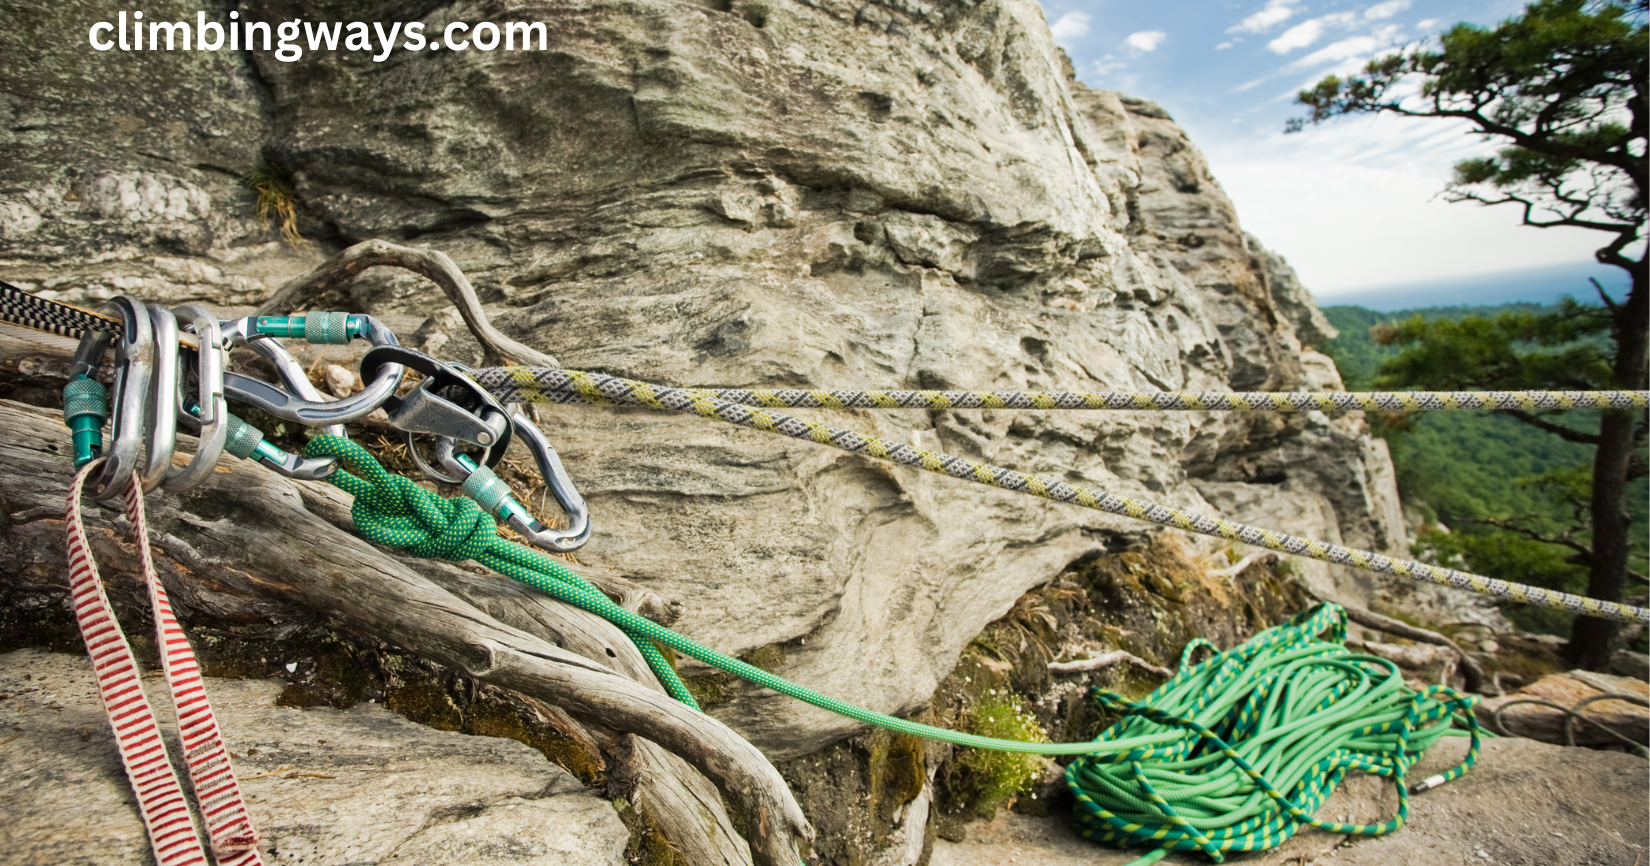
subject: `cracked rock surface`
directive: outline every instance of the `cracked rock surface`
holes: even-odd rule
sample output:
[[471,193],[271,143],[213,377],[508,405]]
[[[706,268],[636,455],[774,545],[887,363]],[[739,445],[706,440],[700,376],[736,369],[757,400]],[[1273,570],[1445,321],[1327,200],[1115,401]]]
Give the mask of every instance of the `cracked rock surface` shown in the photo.
[[[1512,866],[1632,866],[1650,859],[1650,821],[1645,806],[1649,792],[1643,759],[1633,755],[1550,745],[1520,738],[1486,739],[1478,764],[1462,778],[1412,798],[1409,822],[1397,831],[1379,837],[1350,837],[1307,828],[1276,849],[1243,856],[1241,862],[1255,866],[1407,866],[1411,864],[1508,864]],[[960,843],[937,841],[929,866],[1123,866],[1145,850],[1120,851],[1091,843],[1076,834],[1065,819],[1035,819],[1006,810],[992,822],[970,826],[968,839]],[[1320,810],[1320,816],[1372,823],[1390,819],[1398,807],[1394,787],[1372,776],[1353,776]],[[1455,766],[1466,751],[1465,739],[1444,739],[1417,763],[1410,776],[1412,782]],[[1176,866],[1209,863],[1204,855],[1178,851],[1159,862]]]
[[[75,1],[21,7],[0,41],[21,84],[0,91],[0,279],[88,306],[119,292],[166,303],[251,304],[341,245],[373,237],[445,251],[470,277],[500,330],[568,365],[676,385],[1106,391],[1301,389],[1335,380],[1328,360],[1305,350],[1331,331],[1289,266],[1248,235],[1197,147],[1159,105],[1078,83],[1035,0],[943,0],[931,3],[782,0],[386,3],[381,0],[254,0],[237,5],[247,20],[421,20],[432,34],[451,21],[543,21],[554,36],[550,51],[396,52],[380,63],[353,51],[316,52],[289,64],[265,52],[88,52],[82,41],[90,5]],[[1075,561],[1138,544],[1148,524],[931,475],[715,422],[636,410],[551,407],[545,427],[591,507],[595,534],[580,556],[636,576],[687,606],[678,630],[732,655],[764,654],[774,672],[861,706],[892,714],[919,712],[979,630]],[[1396,554],[1407,548],[1387,454],[1356,415],[902,410],[797,413],[901,442],[1124,495]],[[859,724],[754,688],[732,686],[709,710],[777,760],[805,755],[858,732]],[[417,323],[448,307],[437,288],[414,277],[372,273],[316,304]],[[284,248],[236,179],[268,162],[288,175],[308,251]],[[1326,597],[1365,604],[1373,584],[1341,569],[1305,563],[1307,583]],[[194,20],[196,5],[156,0],[148,20]],[[473,343],[455,337],[442,357],[474,364]]]
[[[629,833],[610,804],[587,793],[577,780],[530,748],[512,740],[444,732],[418,725],[373,704],[347,710],[282,708],[274,704],[283,684],[277,681],[207,679],[208,696],[225,735],[269,864],[418,864],[422,866],[505,863],[521,866],[622,866]],[[152,856],[86,657],[21,649],[0,656],[0,806],[0,858],[9,863],[150,864]],[[163,679],[147,674],[144,683],[176,762],[179,752]]]

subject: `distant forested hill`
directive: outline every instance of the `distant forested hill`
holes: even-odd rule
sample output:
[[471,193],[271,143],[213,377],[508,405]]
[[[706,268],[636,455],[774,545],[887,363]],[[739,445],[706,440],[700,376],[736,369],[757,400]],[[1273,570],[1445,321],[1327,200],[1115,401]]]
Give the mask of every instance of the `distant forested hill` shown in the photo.
[[[1585,571],[1565,561],[1558,548],[1502,538],[1491,541],[1489,528],[1477,520],[1535,517],[1551,531],[1570,525],[1571,509],[1552,488],[1529,483],[1548,472],[1572,485],[1591,470],[1592,449],[1534,429],[1509,417],[1479,412],[1419,413],[1393,426],[1374,419],[1378,432],[1389,441],[1403,502],[1458,533],[1479,536],[1466,545],[1467,564],[1492,576],[1567,589],[1585,588]],[[1400,350],[1375,344],[1370,327],[1419,315],[1430,319],[1542,310],[1542,305],[1522,304],[1440,307],[1383,313],[1356,306],[1330,306],[1322,310],[1341,335],[1319,348],[1334,359],[1349,390],[1374,390],[1380,364]],[[1641,483],[1634,488],[1630,509],[1640,521],[1634,526],[1641,536],[1650,512],[1650,491]],[[1578,412],[1565,421],[1575,427],[1596,429],[1596,414]],[[1559,628],[1558,623],[1521,618],[1527,627]],[[1644,568],[1642,543],[1635,569]]]

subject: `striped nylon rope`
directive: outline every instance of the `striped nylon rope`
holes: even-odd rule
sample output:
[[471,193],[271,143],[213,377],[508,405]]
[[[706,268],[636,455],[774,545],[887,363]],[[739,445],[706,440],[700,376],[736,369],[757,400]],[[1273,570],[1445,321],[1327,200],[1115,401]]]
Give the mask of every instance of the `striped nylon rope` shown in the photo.
[[[106,711],[159,866],[206,866],[209,862],[202,847],[180,783],[152,709],[142,689],[137,664],[103,588],[82,520],[81,504],[85,480],[103,464],[99,459],[82,468],[73,479],[67,502],[65,524],[72,593],[79,626],[91,658]],[[152,566],[141,488],[134,478],[125,490],[125,504],[153,614],[163,668],[177,715],[185,762],[207,831],[214,862],[220,866],[262,866],[258,838],[232,770],[227,748],[209,704],[196,660]]]
[[[1097,689],[1097,702],[1125,717],[1102,733],[1097,741],[1125,743],[1156,739],[1155,744],[1080,757],[1066,768],[1067,783],[1076,798],[1077,830],[1089,839],[1121,847],[1154,846],[1158,855],[1171,849],[1199,850],[1220,863],[1227,852],[1265,850],[1283,843],[1302,827],[1313,826],[1334,833],[1380,835],[1400,828],[1408,818],[1410,794],[1455,780],[1472,768],[1480,753],[1480,730],[1472,709],[1479,701],[1441,685],[1410,691],[1397,667],[1387,660],[1349,653],[1343,645],[1347,621],[1344,608],[1327,603],[1194,665],[1193,656],[1209,642],[1195,639],[1184,649],[1177,674],[1139,703]],[[1314,817],[1344,777],[1354,771],[1390,778],[1397,786],[1398,806],[1393,818],[1374,824],[1350,823]],[[1452,716],[1464,721],[1471,742],[1465,758],[1456,766],[1411,789],[1405,778],[1417,758],[1450,731]]]
[[1414,579],[1524,603],[1619,621],[1650,623],[1650,609],[1594,599],[1359,550],[1083,488],[957,457],[928,451],[763,409],[751,409],[716,397],[708,390],[675,388],[588,372],[514,367],[474,370],[476,381],[505,401],[636,405],[691,414],[826,445],[944,475],[1291,554]]
[[0,280],[0,318],[7,322],[36,330],[71,338],[80,338],[87,330],[97,330],[119,335],[123,329],[120,321],[36,296]]
[[[682,389],[696,397],[761,408],[882,409],[978,409],[983,408],[1097,410],[1267,411],[1356,410],[1396,412],[1451,410],[1530,411],[1584,409],[1650,409],[1650,392],[1634,391],[1293,392],[1069,392],[888,390]],[[549,368],[489,368],[475,371],[476,379],[506,402],[579,402],[585,378],[599,375]]]

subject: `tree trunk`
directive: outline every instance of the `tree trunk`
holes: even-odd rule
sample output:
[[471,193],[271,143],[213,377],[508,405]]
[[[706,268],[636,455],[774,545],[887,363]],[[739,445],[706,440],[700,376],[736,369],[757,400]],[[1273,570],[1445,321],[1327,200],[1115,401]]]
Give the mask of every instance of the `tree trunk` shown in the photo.
[[[1630,468],[1642,411],[1604,411],[1601,418],[1598,446],[1595,455],[1590,509],[1592,524],[1592,553],[1589,563],[1588,596],[1603,600],[1620,602],[1626,582],[1632,519],[1625,504]],[[1646,388],[1647,341],[1650,337],[1650,295],[1645,288],[1645,261],[1629,269],[1632,287],[1628,299],[1615,310],[1613,328],[1617,351],[1612,379],[1615,388],[1641,390]],[[1582,616],[1575,620],[1566,654],[1573,665],[1592,670],[1604,670],[1616,648],[1615,642],[1621,623]]]

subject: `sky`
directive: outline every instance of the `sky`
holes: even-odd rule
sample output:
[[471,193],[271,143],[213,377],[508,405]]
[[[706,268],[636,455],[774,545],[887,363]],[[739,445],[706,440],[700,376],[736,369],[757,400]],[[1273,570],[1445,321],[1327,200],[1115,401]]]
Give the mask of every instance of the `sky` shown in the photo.
[[1170,113],[1206,155],[1218,181],[1234,201],[1244,227],[1288,260],[1322,303],[1356,296],[1364,301],[1429,285],[1512,285],[1514,276],[1540,269],[1569,276],[1565,291],[1587,292],[1586,274],[1606,275],[1615,270],[1594,265],[1592,251],[1601,244],[1597,233],[1571,228],[1538,229],[1521,226],[1516,208],[1447,203],[1439,196],[1457,160],[1493,151],[1493,146],[1454,121],[1387,117],[1348,117],[1286,136],[1284,122],[1303,113],[1294,95],[1326,75],[1356,73],[1373,54],[1431,37],[1461,21],[1490,26],[1523,11],[1519,0],[1042,0],[1056,40],[1071,56],[1080,80],[1092,87],[1121,91],[1156,101]]

